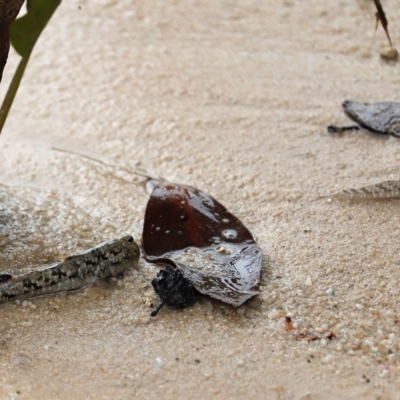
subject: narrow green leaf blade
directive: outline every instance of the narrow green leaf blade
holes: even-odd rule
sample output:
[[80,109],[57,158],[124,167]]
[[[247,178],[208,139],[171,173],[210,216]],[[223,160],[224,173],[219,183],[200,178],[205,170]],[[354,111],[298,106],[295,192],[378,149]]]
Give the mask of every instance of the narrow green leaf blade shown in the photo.
[[29,57],[37,40],[54,12],[61,2],[61,0],[32,0],[29,2],[28,13],[14,21],[11,27],[10,32],[11,43],[16,51],[23,57]]

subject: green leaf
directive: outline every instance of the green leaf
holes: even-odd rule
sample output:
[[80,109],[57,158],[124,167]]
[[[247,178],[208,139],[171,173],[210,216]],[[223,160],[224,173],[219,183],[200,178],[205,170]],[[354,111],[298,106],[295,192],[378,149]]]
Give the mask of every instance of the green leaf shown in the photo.
[[15,50],[23,57],[29,57],[37,40],[54,12],[61,2],[61,0],[30,0],[27,14],[20,18],[19,18],[12,23],[10,31],[10,36],[11,42]]

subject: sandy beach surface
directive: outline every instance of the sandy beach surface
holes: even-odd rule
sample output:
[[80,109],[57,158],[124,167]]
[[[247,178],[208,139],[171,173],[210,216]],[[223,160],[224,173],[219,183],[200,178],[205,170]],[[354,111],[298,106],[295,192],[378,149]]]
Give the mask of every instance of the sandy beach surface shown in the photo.
[[[400,177],[400,140],[356,131],[333,137],[326,133],[327,125],[349,123],[341,109],[342,100],[372,101],[399,100],[400,65],[382,62],[378,54],[389,45],[381,27],[375,34],[374,2],[365,0],[288,1],[194,1],[64,0],[38,42],[0,140],[0,270],[18,273],[74,255],[106,240],[130,234],[140,243],[147,196],[135,171],[198,187],[213,196],[244,222],[256,237],[263,252],[262,294],[236,310],[207,296],[182,311],[164,308],[156,318],[150,318],[150,304],[157,301],[150,284],[158,268],[144,262],[115,282],[95,285],[79,293],[54,295],[0,306],[0,398],[5,399],[390,399],[400,398],[400,239],[400,200],[352,202],[317,197]],[[393,0],[384,3],[394,46],[400,46],[400,10]],[[285,316],[291,316],[295,327],[317,334],[315,342],[299,341],[285,329]],[[0,88],[2,98],[19,58],[12,51]],[[101,160],[103,164],[53,148],[76,152]]]

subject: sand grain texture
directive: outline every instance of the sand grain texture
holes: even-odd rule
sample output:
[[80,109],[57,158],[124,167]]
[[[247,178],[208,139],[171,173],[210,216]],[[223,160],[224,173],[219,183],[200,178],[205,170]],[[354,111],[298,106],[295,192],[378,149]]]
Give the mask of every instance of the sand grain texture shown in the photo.
[[[208,192],[235,214],[256,236],[265,256],[261,295],[234,312],[229,306],[204,298],[183,312],[165,309],[154,319],[150,319],[151,280],[157,269],[142,262],[140,269],[105,287],[95,285],[82,293],[41,298],[23,305],[9,304],[0,308],[0,398],[5,399],[229,399],[393,399],[400,398],[400,325],[399,320],[400,200],[351,203],[325,199],[315,200],[318,196],[400,178],[400,140],[355,132],[338,137],[326,135],[326,126],[348,124],[340,106],[345,99],[361,101],[399,101],[399,64],[391,65],[381,62],[379,52],[388,45],[383,31],[374,32],[374,7],[368,1],[153,1],[63,1],[38,43],[0,141],[0,259],[3,270],[21,271],[35,264],[56,261],[106,240],[129,233],[140,239],[147,196],[141,187],[130,183],[138,178],[117,168],[141,169],[156,177],[187,184]],[[285,330],[285,315],[290,315],[296,326],[318,332],[321,338],[310,343],[298,341]],[[394,46],[400,43],[400,12],[393,1],[384,4]],[[82,152],[118,166],[103,167],[85,159],[50,150],[52,146]],[[4,74],[0,94],[4,91],[18,60],[12,52]],[[325,338],[331,329],[338,335],[335,340]]]

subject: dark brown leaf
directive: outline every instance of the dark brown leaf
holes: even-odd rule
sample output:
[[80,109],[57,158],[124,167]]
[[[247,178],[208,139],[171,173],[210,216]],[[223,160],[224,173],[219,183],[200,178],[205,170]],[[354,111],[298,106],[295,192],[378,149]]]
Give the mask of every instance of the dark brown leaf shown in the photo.
[[1,82],[3,71],[7,61],[9,52],[10,44],[10,37],[9,33],[11,24],[16,18],[23,3],[23,0],[0,0],[0,82]]

